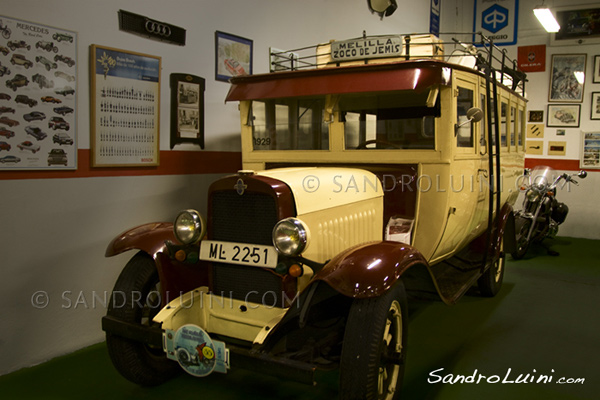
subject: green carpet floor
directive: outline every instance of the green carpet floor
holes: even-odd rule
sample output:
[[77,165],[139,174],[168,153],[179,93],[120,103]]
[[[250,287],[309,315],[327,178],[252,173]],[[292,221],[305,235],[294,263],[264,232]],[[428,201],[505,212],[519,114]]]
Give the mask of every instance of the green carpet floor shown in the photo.
[[[532,248],[524,260],[512,261],[509,255],[503,290],[493,299],[479,297],[475,290],[452,308],[439,303],[419,303],[410,305],[410,319],[407,368],[402,393],[402,399],[511,399],[600,399],[600,241],[560,237],[548,242],[561,256],[550,256],[540,246]],[[214,374],[206,378],[195,378],[185,374],[159,387],[143,388],[125,381],[112,367],[104,344],[99,344],[43,364],[0,377],[0,398],[5,399],[240,399],[337,399],[337,371],[321,375],[315,387],[280,380],[250,371],[234,369],[227,375]],[[541,375],[552,377],[551,383],[488,383],[484,377],[477,383],[428,383],[445,377],[481,375],[493,380],[537,379]]]

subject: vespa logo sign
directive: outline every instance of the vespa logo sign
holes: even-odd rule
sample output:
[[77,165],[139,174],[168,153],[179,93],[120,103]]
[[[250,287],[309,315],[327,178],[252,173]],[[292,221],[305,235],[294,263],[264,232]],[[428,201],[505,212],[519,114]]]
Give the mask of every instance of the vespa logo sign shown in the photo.
[[496,4],[486,9],[482,14],[482,27],[491,32],[496,33],[508,25],[508,19],[509,13],[507,9]]
[[[474,28],[474,32],[481,32],[490,39],[497,45],[510,45],[515,44],[517,40],[518,0],[475,0]],[[474,35],[474,41],[478,42],[479,38]]]

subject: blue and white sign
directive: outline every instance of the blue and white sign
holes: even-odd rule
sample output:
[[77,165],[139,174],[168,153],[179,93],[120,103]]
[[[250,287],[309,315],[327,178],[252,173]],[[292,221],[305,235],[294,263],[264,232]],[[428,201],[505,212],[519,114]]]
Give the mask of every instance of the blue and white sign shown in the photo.
[[440,6],[441,0],[431,0],[430,17],[430,27],[429,32],[434,35],[439,36],[440,28]]
[[[475,0],[474,27],[474,32],[481,32],[490,39],[497,45],[513,45],[517,43],[518,11],[518,0]],[[474,36],[474,41],[478,41],[478,37]]]

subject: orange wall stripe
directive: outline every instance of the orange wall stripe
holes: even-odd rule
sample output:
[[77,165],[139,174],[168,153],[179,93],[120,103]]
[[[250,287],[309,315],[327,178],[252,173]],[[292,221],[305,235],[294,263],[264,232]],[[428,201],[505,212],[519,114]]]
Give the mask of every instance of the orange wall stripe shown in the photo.
[[90,149],[78,149],[78,170],[36,170],[14,171],[10,170],[0,171],[0,180],[31,179],[57,179],[103,177],[134,176],[177,175],[223,173],[232,173],[242,168],[241,152],[216,152],[194,151],[160,151],[160,165],[155,167],[102,167],[92,168],[90,161]]

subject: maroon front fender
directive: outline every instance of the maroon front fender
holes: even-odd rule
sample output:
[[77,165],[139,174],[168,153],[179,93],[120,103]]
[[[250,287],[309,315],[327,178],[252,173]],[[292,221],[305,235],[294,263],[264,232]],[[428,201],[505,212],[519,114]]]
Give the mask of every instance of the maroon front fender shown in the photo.
[[180,262],[170,257],[165,244],[167,240],[179,244],[174,235],[172,223],[159,222],[142,225],[124,232],[111,241],[106,250],[105,256],[110,257],[131,250],[137,250],[145,252],[154,259],[161,284],[161,294],[164,304],[200,286],[209,286],[209,264],[202,261],[191,263]]
[[177,243],[173,230],[173,223],[158,222],[142,225],[124,232],[112,240],[106,249],[105,256],[110,257],[133,249],[142,250],[154,258],[156,258],[157,253],[164,252],[166,248],[165,241],[169,240]]
[[418,250],[409,245],[397,242],[385,241],[381,242],[373,242],[348,249],[338,255],[325,265],[323,269],[317,273],[314,279],[324,281],[336,291],[348,297],[361,298],[376,297],[387,291],[399,278],[405,270],[416,264],[427,265],[427,262]]

